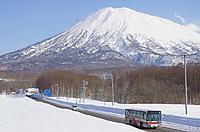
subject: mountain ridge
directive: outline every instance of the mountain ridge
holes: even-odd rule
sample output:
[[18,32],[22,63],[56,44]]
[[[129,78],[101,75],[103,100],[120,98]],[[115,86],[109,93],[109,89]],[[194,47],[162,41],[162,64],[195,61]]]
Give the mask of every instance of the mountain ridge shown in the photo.
[[[27,67],[29,69],[36,67],[40,68],[57,67],[66,67],[74,65],[91,64],[115,64],[119,63],[136,64],[161,65],[170,65],[182,61],[176,55],[200,53],[200,34],[194,32],[188,29],[183,26],[166,19],[137,12],[127,8],[113,8],[109,7],[107,8],[101,9],[81,22],[68,29],[61,33],[42,41],[17,51],[0,56],[0,63],[1,69],[11,69],[15,68],[22,70]],[[191,61],[198,61],[200,57],[197,57]]]

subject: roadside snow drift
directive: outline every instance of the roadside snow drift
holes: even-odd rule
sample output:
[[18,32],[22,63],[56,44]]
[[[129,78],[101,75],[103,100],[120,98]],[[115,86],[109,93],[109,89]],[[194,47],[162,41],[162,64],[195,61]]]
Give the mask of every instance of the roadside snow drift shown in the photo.
[[133,132],[138,132],[142,131],[130,126],[124,124],[116,123],[97,118],[79,113],[74,111],[63,109],[57,108],[47,104],[35,101],[25,97],[23,98],[16,98],[12,97],[0,96],[0,132],[19,132],[17,131],[24,132],[79,132]]
[[[111,102],[104,102],[87,99],[86,98],[85,103],[78,103],[78,108],[99,113],[101,113],[124,118],[124,110],[127,108],[145,109],[158,110],[162,111],[162,126],[178,130],[192,132],[200,132],[200,105],[188,105],[188,115],[184,115],[185,110],[183,104],[120,104],[116,103],[113,107]],[[75,101],[77,101],[73,98],[57,97],[50,98],[46,97],[42,99],[44,99],[48,102],[53,102],[62,105],[70,107],[70,106],[75,105]]]

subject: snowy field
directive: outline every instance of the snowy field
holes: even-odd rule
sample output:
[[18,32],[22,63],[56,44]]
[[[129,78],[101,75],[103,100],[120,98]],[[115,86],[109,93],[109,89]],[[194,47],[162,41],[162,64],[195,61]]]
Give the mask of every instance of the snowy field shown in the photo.
[[[173,115],[181,116],[183,117],[200,118],[200,105],[188,105],[188,115],[185,115],[185,105],[181,104],[122,104],[114,103],[114,105],[113,107],[111,102],[103,102],[94,100],[86,99],[84,100],[85,103],[82,102],[84,101],[82,100],[79,99],[77,100],[78,104],[88,104],[100,106],[112,107],[117,108],[131,108],[144,109],[161,110],[162,112],[162,114]],[[57,100],[61,100],[63,101],[75,103],[76,101],[76,99],[74,98],[56,97],[50,97]]]
[[[185,105],[181,104],[121,104],[115,103],[113,107],[111,102],[103,102],[92,100],[86,99],[84,103],[78,99],[78,101],[77,99],[79,109],[86,109],[90,111],[95,111],[95,112],[107,114],[112,115],[119,117],[124,117],[124,109],[128,108],[145,109],[157,110],[161,110],[163,115],[162,114],[163,119],[162,126],[165,127],[171,128],[184,131],[196,132],[200,132],[200,105],[188,105],[188,115],[185,115]],[[55,97],[53,98],[46,98],[46,100],[51,101],[55,101],[55,100],[62,105],[67,105],[70,107],[71,105],[75,105],[76,99],[72,98],[60,98]]]
[[141,132],[142,130],[137,129],[131,126],[119,123],[116,123],[97,118],[79,113],[71,110],[57,108],[53,106],[44,103],[38,102],[35,101],[26,97],[20,97],[16,98],[12,97],[8,97],[1,95],[0,96],[0,132]]

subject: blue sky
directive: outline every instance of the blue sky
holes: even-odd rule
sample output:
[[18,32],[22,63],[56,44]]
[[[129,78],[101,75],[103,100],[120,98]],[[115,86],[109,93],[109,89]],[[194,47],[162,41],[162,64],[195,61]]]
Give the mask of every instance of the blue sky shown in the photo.
[[127,7],[137,11],[169,19],[175,22],[182,24],[191,24],[200,25],[200,0],[0,0],[0,54],[11,52],[25,47],[45,39],[65,30],[95,12],[99,9],[107,7]]

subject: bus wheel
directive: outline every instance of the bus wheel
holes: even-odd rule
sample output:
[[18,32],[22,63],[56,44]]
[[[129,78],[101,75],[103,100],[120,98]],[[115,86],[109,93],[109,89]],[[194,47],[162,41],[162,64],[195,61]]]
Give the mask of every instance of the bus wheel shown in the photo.
[[129,125],[132,125],[132,121],[130,119],[129,121]]
[[142,130],[143,126],[143,123],[141,121],[140,123],[140,127]]

